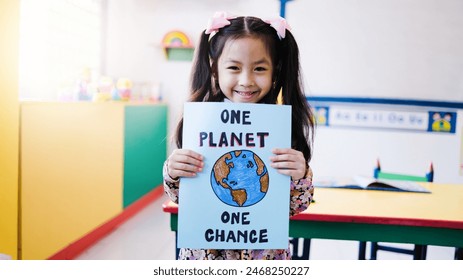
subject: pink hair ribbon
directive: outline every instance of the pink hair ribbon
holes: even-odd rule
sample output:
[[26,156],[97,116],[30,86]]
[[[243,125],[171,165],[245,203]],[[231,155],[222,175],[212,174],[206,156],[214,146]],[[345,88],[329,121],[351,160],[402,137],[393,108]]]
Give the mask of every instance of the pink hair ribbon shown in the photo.
[[228,19],[233,19],[237,17],[235,16],[230,15],[225,12],[216,12],[213,17],[209,19],[207,27],[205,31],[205,34],[210,34],[214,32],[211,36],[215,34],[215,32],[218,32],[220,28],[231,24],[230,20]]
[[273,18],[269,18],[263,19],[263,21],[271,25],[276,31],[280,39],[284,39],[286,34],[286,30],[291,30],[290,26],[288,24],[284,18],[280,17],[275,17]]

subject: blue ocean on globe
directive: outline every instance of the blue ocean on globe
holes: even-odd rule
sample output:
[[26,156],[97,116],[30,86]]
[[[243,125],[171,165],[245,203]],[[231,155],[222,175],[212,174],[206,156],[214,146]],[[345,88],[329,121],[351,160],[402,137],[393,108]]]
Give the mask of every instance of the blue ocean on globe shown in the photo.
[[215,163],[211,173],[211,185],[214,192],[221,201],[228,205],[239,207],[245,207],[253,205],[257,203],[263,199],[268,191],[269,181],[268,171],[264,163],[254,152],[247,150],[235,150],[222,155]]

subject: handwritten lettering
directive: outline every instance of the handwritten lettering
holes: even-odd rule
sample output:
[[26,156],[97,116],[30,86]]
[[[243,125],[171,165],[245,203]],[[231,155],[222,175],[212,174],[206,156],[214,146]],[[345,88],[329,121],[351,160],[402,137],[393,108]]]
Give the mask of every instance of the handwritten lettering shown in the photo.
[[199,132],[199,147],[204,147],[206,144],[210,147],[234,147],[246,145],[244,146],[249,147],[257,147],[261,148],[265,147],[265,142],[266,138],[270,134],[267,132],[245,133],[226,132],[222,132],[218,137],[212,132]]
[[246,111],[234,110],[228,111],[230,110],[223,110],[221,114],[221,119],[223,123],[237,124],[250,125],[251,123],[249,119],[250,115],[250,111]]
[[239,242],[246,243],[268,243],[267,229],[253,230],[238,230],[234,231],[232,230],[208,229],[205,232],[205,240],[208,242],[224,242],[241,243]]
[[251,213],[247,212],[241,212],[243,213],[238,212],[230,213],[226,211],[224,211],[221,216],[221,220],[223,223],[240,224],[246,225],[250,224],[250,221],[248,221],[248,215]]

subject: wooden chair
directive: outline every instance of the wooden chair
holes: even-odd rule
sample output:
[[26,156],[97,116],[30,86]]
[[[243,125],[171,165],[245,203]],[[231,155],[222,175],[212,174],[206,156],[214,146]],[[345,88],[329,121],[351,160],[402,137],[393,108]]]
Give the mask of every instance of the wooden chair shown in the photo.
[[[423,245],[415,244],[414,248],[410,249],[402,248],[395,247],[391,245],[380,244],[379,242],[371,242],[370,259],[372,260],[376,260],[378,251],[385,251],[398,253],[412,255],[414,260],[422,260],[426,259],[427,250],[427,246]],[[424,176],[415,176],[402,174],[381,172],[380,164],[378,159],[377,165],[374,171],[374,177],[378,179],[399,180],[407,181],[424,182],[433,182],[434,172],[432,162],[431,164],[429,173]],[[367,241],[360,241],[359,248],[359,260],[365,260],[366,250]]]

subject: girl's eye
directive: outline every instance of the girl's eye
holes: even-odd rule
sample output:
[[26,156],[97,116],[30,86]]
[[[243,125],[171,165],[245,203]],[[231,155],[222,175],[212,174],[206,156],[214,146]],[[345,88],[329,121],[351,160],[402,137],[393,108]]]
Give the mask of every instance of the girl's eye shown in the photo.
[[257,67],[256,66],[255,71],[259,72],[266,71],[266,68],[264,67]]
[[230,66],[228,67],[227,68],[227,69],[235,71],[239,70],[239,67],[235,66]]

